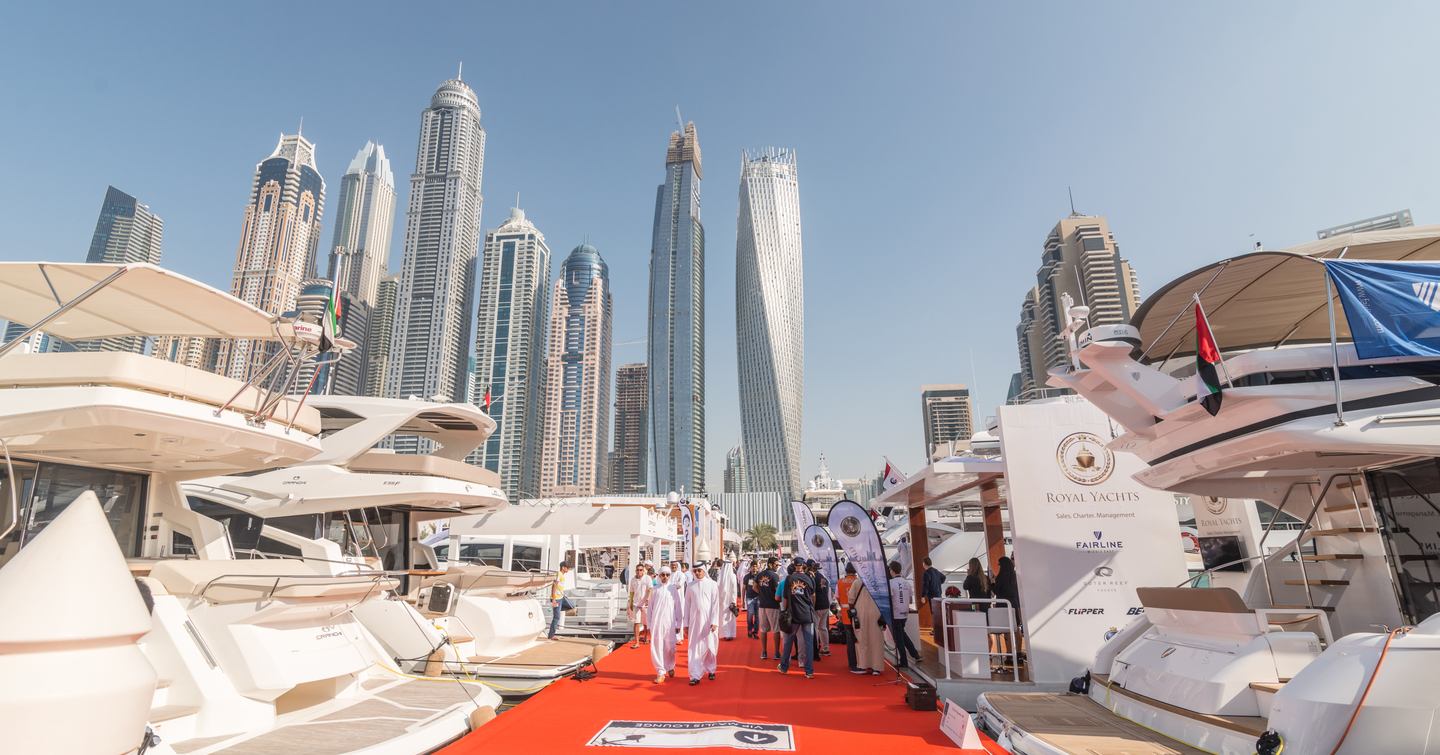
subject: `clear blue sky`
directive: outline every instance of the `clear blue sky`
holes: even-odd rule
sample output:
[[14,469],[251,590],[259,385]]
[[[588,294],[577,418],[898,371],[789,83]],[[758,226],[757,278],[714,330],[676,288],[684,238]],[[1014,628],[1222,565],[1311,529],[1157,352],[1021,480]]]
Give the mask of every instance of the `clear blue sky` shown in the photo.
[[[588,235],[610,264],[615,294],[615,364],[641,360],[653,201],[676,104],[698,127],[705,167],[702,216],[707,228],[709,479],[718,488],[725,451],[738,440],[733,274],[739,150],[773,144],[798,149],[806,260],[807,382],[803,471],[810,476],[823,449],[837,476],[877,473],[884,453],[912,472],[922,459],[918,388],[929,381],[974,383],[978,415],[991,414],[1017,364],[1013,329],[1047,232],[1067,210],[1067,184],[1082,212],[1105,214],[1147,293],[1183,271],[1262,241],[1272,248],[1311,239],[1317,228],[1409,206],[1420,224],[1440,221],[1440,182],[1435,181],[1439,5],[1292,3],[923,3],[349,3],[341,5],[21,4],[8,8],[0,43],[0,255],[7,259],[82,260],[107,183],[148,202],[166,221],[165,265],[227,289],[253,166],[303,117],[333,204],[341,172],[367,138],[385,144],[403,197],[413,165],[420,109],[460,60],[479,97],[488,134],[483,226],[497,226],[518,193],[559,259]],[[398,266],[404,218],[397,218],[392,264]]]

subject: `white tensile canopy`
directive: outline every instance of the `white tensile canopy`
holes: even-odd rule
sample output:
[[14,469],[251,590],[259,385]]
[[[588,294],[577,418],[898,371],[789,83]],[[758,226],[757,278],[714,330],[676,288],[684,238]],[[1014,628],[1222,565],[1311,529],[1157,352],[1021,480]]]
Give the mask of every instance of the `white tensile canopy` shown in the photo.
[[[1278,251],[1259,251],[1216,262],[1181,276],[1146,299],[1130,321],[1140,334],[1146,363],[1195,354],[1193,302],[1197,292],[1221,352],[1276,347],[1280,345],[1329,342],[1330,332],[1324,259],[1342,257],[1349,260],[1440,261],[1440,225],[1340,235]],[[1351,339],[1348,325],[1338,299],[1335,304],[1336,337],[1343,342]]]
[[260,339],[277,339],[273,316],[215,288],[151,264],[0,262],[0,318],[32,326],[107,279],[108,283],[41,328],[47,333],[67,341],[141,335]]

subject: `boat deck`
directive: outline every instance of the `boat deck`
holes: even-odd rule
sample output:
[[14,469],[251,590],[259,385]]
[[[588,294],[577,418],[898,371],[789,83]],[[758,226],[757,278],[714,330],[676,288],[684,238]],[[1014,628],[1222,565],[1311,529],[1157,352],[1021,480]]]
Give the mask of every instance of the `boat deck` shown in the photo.
[[516,653],[501,656],[479,655],[467,659],[468,663],[484,664],[482,671],[489,673],[508,668],[515,670],[523,669],[534,670],[545,667],[567,666],[578,663],[587,663],[592,659],[595,647],[611,644],[607,642],[572,638],[558,638],[554,640],[544,641]]
[[[471,694],[458,681],[437,679],[389,680],[377,679],[362,683],[370,695],[350,705],[289,723],[254,736],[224,736],[192,739],[170,743],[179,755],[268,755],[285,752],[325,755],[344,753],[375,746],[416,731],[424,724],[457,706],[471,701]],[[469,705],[462,707],[463,716],[469,717]],[[451,739],[464,732],[462,727],[451,735]]]
[[1205,751],[1178,742],[1117,716],[1086,696],[1064,693],[989,693],[984,697],[990,706],[1019,728],[1047,744],[1065,752],[1089,755],[1205,755]]

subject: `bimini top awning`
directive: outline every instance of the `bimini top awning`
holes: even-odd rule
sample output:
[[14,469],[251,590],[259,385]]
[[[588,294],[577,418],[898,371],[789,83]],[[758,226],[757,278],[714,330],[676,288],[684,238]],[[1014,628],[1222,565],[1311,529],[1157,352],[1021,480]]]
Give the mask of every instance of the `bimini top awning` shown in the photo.
[[[1278,251],[1259,251],[1216,262],[1179,277],[1145,300],[1130,321],[1140,332],[1143,363],[1152,363],[1195,354],[1195,341],[1192,311],[1194,296],[1198,293],[1221,352],[1330,341],[1324,258],[1342,258],[1356,260],[1421,261],[1440,260],[1440,225],[1340,235]],[[1335,306],[1337,339],[1350,341],[1350,331],[1338,300]]]
[[148,264],[0,262],[0,318],[32,327],[79,297],[86,297],[43,326],[43,331],[64,341],[130,336],[191,336],[219,338],[276,339],[275,317],[226,293],[182,275]]

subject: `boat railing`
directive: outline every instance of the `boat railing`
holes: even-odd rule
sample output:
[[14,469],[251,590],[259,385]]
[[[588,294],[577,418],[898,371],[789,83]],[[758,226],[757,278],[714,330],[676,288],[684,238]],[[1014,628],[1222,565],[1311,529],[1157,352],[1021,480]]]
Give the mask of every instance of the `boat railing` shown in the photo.
[[[946,642],[939,650],[944,662],[945,679],[953,679],[951,656],[983,656],[987,667],[986,679],[992,677],[988,670],[989,660],[997,655],[1008,660],[1012,673],[1012,681],[1020,682],[1019,652],[1017,637],[1016,614],[1009,600],[1000,598],[947,598],[940,599],[941,609],[939,617],[932,617],[932,621],[940,621]],[[947,620],[950,614],[949,606],[960,606],[964,612],[984,613],[987,622],[982,625],[950,625]],[[987,645],[984,650],[961,650],[960,629],[984,629]],[[992,635],[1008,636],[1007,652],[992,652],[988,644]],[[1002,616],[1002,623],[996,624],[993,611]]]
[[213,587],[228,585],[248,588],[252,585],[237,582],[241,580],[259,581],[266,580],[271,581],[271,585],[264,595],[256,600],[270,600],[275,598],[277,593],[285,590],[296,589],[311,584],[348,585],[353,584],[360,585],[369,584],[370,588],[357,600],[346,609],[352,608],[370,597],[387,577],[383,571],[369,573],[357,573],[352,577],[340,575],[318,574],[304,574],[260,575],[240,573],[228,573],[219,575],[207,581],[195,595],[201,599],[206,599],[206,593]]

